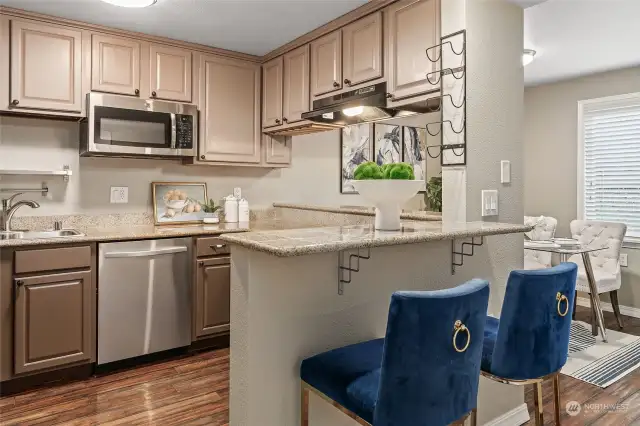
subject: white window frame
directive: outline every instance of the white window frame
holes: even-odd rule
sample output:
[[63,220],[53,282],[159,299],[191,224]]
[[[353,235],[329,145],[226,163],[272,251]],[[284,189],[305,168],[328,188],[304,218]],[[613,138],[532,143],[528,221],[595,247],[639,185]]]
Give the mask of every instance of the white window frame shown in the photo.
[[[621,95],[612,96],[578,101],[578,140],[577,185],[577,215],[580,220],[585,220],[584,193],[585,176],[584,175],[584,113],[590,106],[595,105],[612,104],[610,105],[623,104],[627,101],[636,100],[640,100],[640,92]],[[633,248],[640,248],[640,237],[625,236],[624,242],[623,246]]]

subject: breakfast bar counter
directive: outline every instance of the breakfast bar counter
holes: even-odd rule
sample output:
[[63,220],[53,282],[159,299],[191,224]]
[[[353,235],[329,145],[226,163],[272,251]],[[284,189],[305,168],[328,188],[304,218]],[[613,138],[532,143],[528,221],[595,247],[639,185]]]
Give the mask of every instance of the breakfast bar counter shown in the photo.
[[[243,233],[222,235],[222,239],[231,245],[231,319],[230,426],[295,426],[300,424],[300,363],[305,358],[330,349],[385,336],[390,296],[397,290],[433,290],[455,287],[474,277],[489,279],[491,283],[490,314],[499,315],[509,270],[499,260],[511,246],[522,245],[523,233],[531,228],[523,225],[486,222],[455,223],[403,221],[401,231],[375,231],[372,225],[354,225],[281,230],[259,230]],[[514,424],[528,420],[528,413],[522,392],[481,378],[478,406],[479,425],[505,417]],[[355,421],[312,394],[310,401],[310,426],[355,426]],[[473,242],[473,250],[461,244]],[[461,256],[453,252],[464,252],[473,256]]]

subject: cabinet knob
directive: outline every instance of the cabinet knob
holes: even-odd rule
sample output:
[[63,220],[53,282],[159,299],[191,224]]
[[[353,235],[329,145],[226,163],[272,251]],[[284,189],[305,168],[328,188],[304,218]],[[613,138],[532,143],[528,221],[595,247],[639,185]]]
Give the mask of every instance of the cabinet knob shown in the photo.
[[349,86],[351,85],[351,81],[348,79],[344,79],[344,83]]
[[155,98],[157,95],[157,94],[154,90],[151,94],[151,96]]
[[24,285],[24,281],[22,280],[16,280],[16,284],[17,286],[21,286]]
[[204,261],[199,261],[198,264],[201,268],[202,267],[204,266]]
[[288,120],[285,116],[283,119],[283,123],[287,123],[288,121]]
[[14,99],[11,103],[12,105],[17,106],[19,103],[20,102],[16,99]]
[[205,155],[201,155],[200,158],[202,160],[206,159],[205,158]]
[[281,120],[280,119],[276,119],[275,122],[276,124],[280,124],[281,122]]
[[386,98],[388,99],[392,99],[393,97],[394,96],[390,93],[386,93]]
[[135,89],[134,94],[137,96],[139,96],[140,92],[139,89]]
[[333,82],[333,87],[335,88],[339,88],[340,86],[340,84],[336,81]]

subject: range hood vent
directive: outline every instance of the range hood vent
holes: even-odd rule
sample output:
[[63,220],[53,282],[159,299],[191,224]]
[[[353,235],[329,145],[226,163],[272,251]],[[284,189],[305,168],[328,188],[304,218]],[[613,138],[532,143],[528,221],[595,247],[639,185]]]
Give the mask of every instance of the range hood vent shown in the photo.
[[440,107],[440,99],[432,99],[402,106],[397,108],[387,108],[387,84],[384,82],[313,101],[313,110],[302,114],[302,118],[310,121],[328,126],[339,127],[362,123],[386,120],[392,118],[437,111]]
[[271,130],[269,129],[264,129],[264,133],[265,133],[271,136],[296,136],[327,131],[342,127],[340,126],[312,122],[306,121],[308,122],[302,122],[298,125],[294,125],[283,129],[279,128]]

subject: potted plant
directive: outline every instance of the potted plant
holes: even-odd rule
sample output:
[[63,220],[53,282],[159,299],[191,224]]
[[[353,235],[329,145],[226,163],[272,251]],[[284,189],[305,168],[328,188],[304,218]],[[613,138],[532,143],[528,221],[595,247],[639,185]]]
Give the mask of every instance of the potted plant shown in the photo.
[[366,162],[359,165],[354,172],[354,187],[362,196],[376,207],[375,230],[397,230],[401,228],[400,220],[401,206],[418,193],[424,183],[422,180],[415,180],[413,167],[406,163],[395,163],[379,166],[373,162]]
[[433,176],[427,183],[424,198],[425,203],[431,211],[442,212],[442,176]]
[[203,222],[206,223],[219,223],[218,211],[221,209],[221,205],[216,205],[213,199],[200,204],[201,208],[204,213]]

